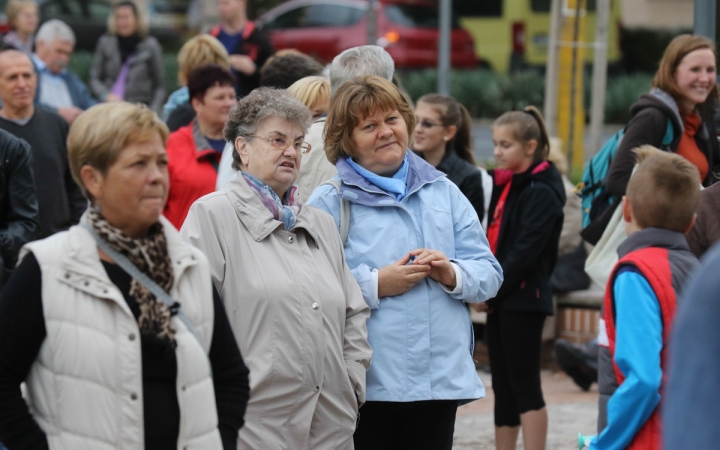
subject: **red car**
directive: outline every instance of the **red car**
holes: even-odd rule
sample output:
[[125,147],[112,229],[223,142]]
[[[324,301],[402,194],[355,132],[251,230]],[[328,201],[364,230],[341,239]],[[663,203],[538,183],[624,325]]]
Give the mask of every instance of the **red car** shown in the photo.
[[[368,0],[292,0],[280,5],[258,18],[257,23],[268,35],[276,50],[292,48],[313,56],[326,63],[331,62],[334,57],[346,49],[367,44],[367,18]],[[380,0],[377,6],[377,40],[372,43],[384,47],[394,59],[396,68],[424,68],[437,66],[438,44],[438,6],[436,0]],[[475,67],[478,63],[472,37],[453,17],[451,66],[460,68]]]

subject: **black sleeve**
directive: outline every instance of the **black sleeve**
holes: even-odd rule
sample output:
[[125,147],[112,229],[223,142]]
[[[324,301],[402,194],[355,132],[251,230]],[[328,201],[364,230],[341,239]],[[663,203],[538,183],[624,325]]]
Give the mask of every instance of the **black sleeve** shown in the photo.
[[29,145],[24,141],[0,134],[0,139],[6,138],[4,143],[7,147],[4,153],[6,157],[4,168],[6,199],[5,205],[8,211],[4,214],[6,226],[0,229],[0,247],[6,271],[10,271],[14,267],[20,248],[26,243],[32,240],[39,230],[38,213],[38,206],[32,170],[32,154]]
[[471,203],[477,214],[480,222],[483,221],[485,212],[484,199],[484,194],[482,174],[477,170],[463,180],[459,187],[461,191]]
[[606,181],[607,192],[618,197],[625,195],[626,189],[636,161],[636,156],[633,150],[642,145],[651,145],[659,148],[667,130],[668,118],[663,112],[655,108],[646,108],[641,111],[629,122],[610,167]]
[[238,430],[244,425],[244,416],[249,396],[249,371],[244,362],[241,355],[218,291],[213,286],[214,308],[214,329],[209,358],[212,366],[215,394],[220,432],[225,450],[234,450],[237,445]]
[[[80,188],[73,178],[69,166],[67,158],[67,150],[66,146],[62,146],[65,148],[65,188],[70,210],[70,219],[72,225],[77,224],[88,206],[88,201],[83,194]],[[69,130],[69,126],[63,119],[61,124],[63,139],[66,140]]]
[[518,235],[510,242],[511,249],[503,252],[509,256],[501,263],[504,279],[496,298],[500,299],[517,289],[533,270],[536,270],[536,263],[555,230],[556,223],[563,215],[563,203],[545,186],[541,183],[536,183],[534,187],[526,189],[527,196],[523,199],[525,214],[521,214],[521,223],[516,226],[519,231]]
[[166,123],[171,133],[172,132],[176,131],[180,128],[189,125],[192,121],[195,118],[196,114],[189,102],[175,108],[171,113],[167,119]]
[[29,253],[14,272],[0,297],[0,440],[9,450],[22,449],[45,450],[49,448],[46,436],[32,417],[26,403],[21,394],[20,385],[25,380],[46,336],[41,297],[41,271],[35,256]]

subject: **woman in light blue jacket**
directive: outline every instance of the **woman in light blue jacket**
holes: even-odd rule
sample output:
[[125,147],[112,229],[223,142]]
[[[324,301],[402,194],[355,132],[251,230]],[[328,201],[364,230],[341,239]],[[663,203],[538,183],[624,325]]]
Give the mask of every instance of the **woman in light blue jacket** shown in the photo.
[[354,437],[356,450],[373,449],[451,449],[457,405],[484,397],[485,390],[474,368],[472,326],[465,303],[482,302],[495,296],[502,282],[501,267],[490,251],[476,213],[461,191],[440,172],[407,149],[415,121],[413,111],[398,90],[385,79],[366,75],[344,84],[332,98],[326,124],[325,150],[328,158],[339,170],[333,184],[320,185],[310,198],[309,203],[330,213],[341,230],[349,229],[344,247],[346,259],[372,312],[367,324],[374,359],[367,374],[367,401],[360,411],[361,419]]

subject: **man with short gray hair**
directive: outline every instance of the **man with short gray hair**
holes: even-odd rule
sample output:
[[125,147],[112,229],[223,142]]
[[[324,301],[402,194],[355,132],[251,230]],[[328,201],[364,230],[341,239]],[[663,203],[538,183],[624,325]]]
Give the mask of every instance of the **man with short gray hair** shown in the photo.
[[81,81],[79,77],[66,68],[74,48],[76,40],[72,29],[65,23],[57,19],[51,19],[43,24],[38,31],[36,38],[36,52],[32,56],[33,64],[38,75],[37,90],[35,96],[35,100],[38,105],[56,112],[71,124],[82,111],[96,104],[97,100],[93,99],[87,86]]
[[[381,47],[373,45],[366,45],[349,49],[334,58],[330,68],[331,96],[337,91],[342,84],[356,77],[366,75],[376,75],[391,81],[394,73],[394,61],[387,51]],[[334,165],[329,162],[325,154],[323,137],[326,117],[322,117],[312,124],[304,140],[312,146],[310,152],[303,155],[297,182],[303,203],[307,201],[316,187],[336,175],[337,171]]]

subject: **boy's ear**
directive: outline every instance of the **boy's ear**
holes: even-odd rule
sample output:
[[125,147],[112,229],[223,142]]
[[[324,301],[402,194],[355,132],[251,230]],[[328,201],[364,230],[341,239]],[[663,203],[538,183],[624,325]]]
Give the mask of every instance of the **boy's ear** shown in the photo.
[[622,210],[623,218],[625,222],[630,223],[632,222],[633,218],[632,206],[630,200],[626,197],[628,196],[623,196],[622,199],[622,206],[621,204]]
[[683,234],[686,234],[692,229],[696,222],[697,216],[697,214],[695,213],[689,223],[683,231]]

